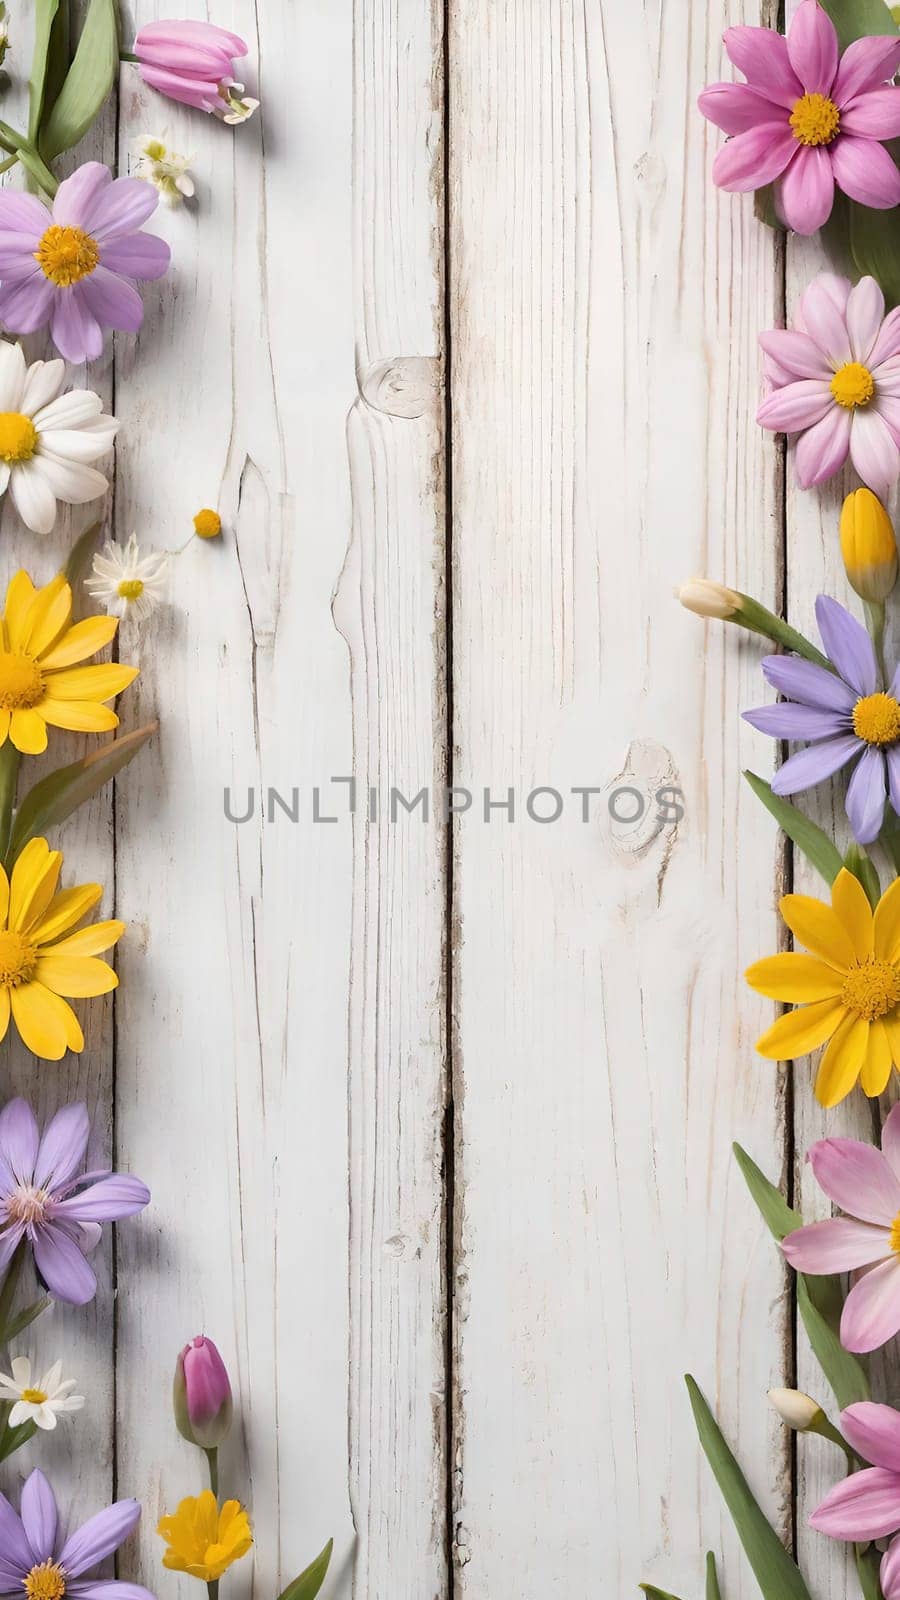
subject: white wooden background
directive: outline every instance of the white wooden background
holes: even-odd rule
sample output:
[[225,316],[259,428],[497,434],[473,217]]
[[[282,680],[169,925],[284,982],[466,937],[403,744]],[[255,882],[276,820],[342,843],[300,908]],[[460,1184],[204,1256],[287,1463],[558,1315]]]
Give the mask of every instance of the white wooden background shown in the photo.
[[[127,932],[115,1005],[96,1002],[81,1063],[41,1069],[9,1052],[9,1080],[51,1108],[77,1090],[97,1109],[96,1147],[152,1184],[153,1210],[120,1230],[95,1309],[45,1318],[32,1343],[84,1377],[89,1409],[40,1453],[85,1512],[116,1491],[145,1501],[145,1524],[119,1569],[165,1596],[198,1592],[159,1567],[158,1514],[201,1485],[201,1459],[174,1435],[167,1392],[177,1348],[199,1330],[219,1341],[241,1393],[241,1421],[225,1454],[224,1485],[251,1500],[258,1544],[222,1592],[268,1600],[334,1534],[326,1600],[620,1600],[643,1578],[696,1597],[705,1548],[721,1551],[730,1600],[756,1594],[696,1444],[681,1376],[696,1373],[767,1508],[788,1536],[825,1480],[801,1449],[797,1476],[764,1390],[793,1378],[792,1327],[782,1269],[729,1157],[735,1137],[777,1178],[815,1130],[808,1073],[795,1089],[751,1048],[772,1008],[746,991],[739,973],[778,940],[775,895],[785,869],[772,825],[741,781],[741,767],[771,770],[773,746],[737,720],[762,695],[757,648],[688,618],[671,589],[694,571],[728,580],[806,621],[823,572],[840,595],[833,511],[784,487],[779,445],[756,429],[757,331],[777,321],[814,266],[813,246],[784,253],[744,200],[716,194],[709,175],[718,137],[693,109],[699,88],[724,74],[723,27],[761,19],[754,0],[222,0],[211,16],[248,37],[265,113],[236,133],[154,97],[124,65],[118,104],[91,150],[125,170],[137,135],[163,131],[196,161],[198,202],[158,221],[175,253],[171,277],[146,291],[146,325],[89,372],[122,420],[109,528],[174,549],[201,505],[219,505],[226,536],[178,558],[168,609],[119,643],[143,674],[120,704],[125,727],[159,715],[163,731],[105,800],[66,829],[67,871],[103,874]],[[47,579],[89,512],[42,545],[5,509],[2,548]],[[544,827],[524,815],[525,796],[540,784],[568,795],[562,819]],[[648,795],[640,825],[612,821],[608,796],[625,783]],[[392,785],[411,796],[430,785],[433,817],[385,817]],[[819,1597],[842,1592],[831,1545],[808,1554]],[[447,780],[474,791],[473,809],[445,827],[437,802]],[[657,822],[653,793],[666,784],[683,790],[684,820]],[[264,815],[267,789],[299,791],[300,821]],[[21,97],[29,56],[14,5],[13,97]],[[516,820],[481,811],[484,788],[516,795]],[[126,30],[174,9],[163,0],[131,0]],[[238,826],[223,815],[226,785],[238,814],[255,791],[255,816]],[[180,0],[175,14],[208,15],[202,0]],[[572,787],[593,787],[587,823]]]

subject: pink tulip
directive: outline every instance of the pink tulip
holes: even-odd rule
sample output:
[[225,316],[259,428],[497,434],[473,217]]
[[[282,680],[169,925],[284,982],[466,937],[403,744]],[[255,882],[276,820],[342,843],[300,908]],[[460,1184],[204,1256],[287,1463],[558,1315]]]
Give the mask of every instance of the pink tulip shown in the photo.
[[197,1337],[179,1354],[174,1383],[173,1394],[176,1422],[180,1432],[190,1442],[205,1450],[217,1449],[230,1430],[233,1412],[232,1390],[226,1367],[215,1344],[209,1338]]
[[[811,1527],[835,1539],[864,1542],[894,1534],[900,1527],[900,1413],[891,1406],[861,1401],[840,1413],[841,1431],[852,1449],[872,1466],[852,1474],[833,1488],[808,1519]],[[888,1567],[894,1595],[900,1592],[896,1586],[897,1551]]]
[[259,101],[243,97],[244,85],[234,78],[235,58],[245,57],[249,48],[242,38],[211,23],[184,20],[151,22],[140,30],[135,40],[134,51],[142,77],[147,84],[172,99],[212,114],[231,124],[246,120],[258,106]]

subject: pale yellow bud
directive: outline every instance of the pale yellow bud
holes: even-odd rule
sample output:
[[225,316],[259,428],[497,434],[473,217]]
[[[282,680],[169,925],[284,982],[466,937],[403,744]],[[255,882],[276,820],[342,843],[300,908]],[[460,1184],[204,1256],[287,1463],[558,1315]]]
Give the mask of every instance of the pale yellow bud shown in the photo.
[[809,1430],[823,1414],[822,1409],[816,1401],[801,1391],[782,1388],[773,1388],[768,1391],[768,1399],[783,1421],[794,1430],[802,1432]]
[[720,584],[704,578],[693,578],[674,591],[681,604],[687,609],[700,616],[725,620],[731,618],[742,608],[743,598],[740,594]]
[[848,578],[857,595],[871,604],[881,604],[893,590],[898,574],[898,557],[897,544],[891,519],[878,497],[869,488],[861,488],[847,495],[843,505],[840,522],[841,550]]

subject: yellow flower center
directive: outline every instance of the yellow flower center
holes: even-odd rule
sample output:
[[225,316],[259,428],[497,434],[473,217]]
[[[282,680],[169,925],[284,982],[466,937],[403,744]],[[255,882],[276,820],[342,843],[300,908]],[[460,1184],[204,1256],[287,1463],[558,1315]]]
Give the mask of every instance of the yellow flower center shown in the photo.
[[858,1017],[872,1022],[892,1011],[900,1001],[900,972],[892,963],[871,957],[847,971],[841,995],[843,1005]]
[[28,1600],[62,1600],[66,1592],[66,1579],[62,1568],[56,1563],[45,1561],[41,1565],[33,1567],[22,1582]]
[[220,515],[214,510],[207,508],[200,510],[193,519],[195,531],[198,536],[205,539],[217,537],[221,532],[222,524]]
[[875,393],[874,379],[869,369],[857,362],[849,362],[838,369],[831,381],[830,387],[832,395],[836,402],[845,409],[853,409],[867,405]]
[[37,662],[30,656],[14,652],[0,651],[0,710],[9,711],[32,708],[42,699],[44,692],[43,678]]
[[79,227],[54,225],[46,230],[35,253],[35,259],[46,277],[59,287],[69,287],[92,273],[100,262],[100,249],[96,240]]
[[48,1396],[44,1391],[34,1388],[27,1388],[22,1391],[21,1400],[26,1403],[36,1405],[42,1405],[47,1401]]
[[32,975],[37,956],[36,949],[19,933],[9,930],[0,930],[0,987],[16,987]]
[[30,460],[34,456],[37,444],[37,432],[31,419],[23,414],[12,412],[0,413],[0,457],[9,464]]
[[127,579],[121,581],[118,586],[117,590],[118,596],[128,601],[134,601],[141,597],[144,590],[144,584],[142,580],[138,579]]
[[855,704],[852,715],[853,728],[858,738],[871,745],[882,746],[894,743],[900,736],[900,703],[891,695],[880,692],[859,699]]
[[6,1205],[8,1217],[16,1222],[28,1223],[41,1222],[45,1219],[47,1207],[48,1196],[46,1192],[31,1185],[19,1185],[7,1198]]
[[806,93],[795,103],[789,120],[796,140],[807,146],[819,146],[829,144],[840,130],[840,110],[834,102],[819,92]]
[[900,1213],[898,1213],[891,1226],[889,1243],[892,1251],[896,1254],[900,1254]]

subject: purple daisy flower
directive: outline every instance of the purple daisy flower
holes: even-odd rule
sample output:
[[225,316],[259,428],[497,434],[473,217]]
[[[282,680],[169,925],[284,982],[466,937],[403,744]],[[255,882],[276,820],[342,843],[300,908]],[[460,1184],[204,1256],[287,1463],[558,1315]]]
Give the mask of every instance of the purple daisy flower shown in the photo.
[[895,812],[900,812],[900,666],[894,673],[889,690],[882,690],[874,646],[865,628],[835,600],[823,595],[816,600],[816,616],[823,644],[834,672],[795,656],[768,656],[761,661],[764,677],[786,699],[784,703],[750,710],[742,714],[752,726],[778,739],[811,741],[807,748],[791,756],[777,771],[771,787],[776,794],[788,796],[813,787],[859,757],[848,787],[845,810],[858,843],[868,844],[875,840],[882,826],[887,794]]
[[76,1306],[89,1302],[96,1294],[97,1280],[85,1254],[100,1238],[100,1223],[116,1221],[142,1211],[151,1199],[147,1186],[134,1177],[106,1172],[80,1174],[91,1127],[86,1107],[79,1103],[63,1108],[52,1118],[41,1138],[35,1115],[26,1101],[18,1097],[7,1104],[0,1115],[0,1275],[5,1270],[22,1239],[31,1243],[37,1271],[53,1297]]
[[0,318],[11,333],[28,334],[50,324],[51,336],[61,355],[74,364],[101,356],[104,327],[136,333],[143,321],[143,304],[132,280],[155,280],[164,274],[170,262],[170,248],[161,238],[138,231],[158,206],[158,191],[141,179],[113,177],[106,165],[90,161],[61,183],[51,209],[35,196],[10,189],[0,190]]
[[103,1510],[68,1537],[60,1530],[59,1512],[53,1491],[42,1471],[34,1469],[22,1488],[19,1515],[4,1495],[0,1493],[0,1595],[21,1598],[23,1594],[37,1600],[131,1600],[155,1600],[150,1591],[137,1584],[84,1576],[118,1549],[140,1521],[141,1507],[136,1500],[122,1500]]

